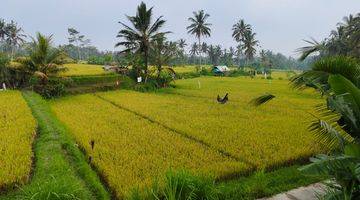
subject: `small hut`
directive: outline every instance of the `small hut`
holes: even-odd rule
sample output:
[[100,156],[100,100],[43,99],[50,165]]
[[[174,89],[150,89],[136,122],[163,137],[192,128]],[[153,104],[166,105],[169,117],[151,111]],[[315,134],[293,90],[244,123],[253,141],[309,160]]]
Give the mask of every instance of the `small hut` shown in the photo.
[[214,66],[212,70],[215,74],[223,74],[230,71],[230,69],[226,66]]

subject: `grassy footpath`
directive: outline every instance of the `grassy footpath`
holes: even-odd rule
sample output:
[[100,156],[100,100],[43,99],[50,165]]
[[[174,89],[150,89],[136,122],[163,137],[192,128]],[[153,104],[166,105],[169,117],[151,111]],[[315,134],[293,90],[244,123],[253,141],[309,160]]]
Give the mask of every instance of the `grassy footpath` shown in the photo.
[[325,179],[320,177],[306,176],[297,169],[302,165],[294,165],[290,167],[286,167],[270,172],[257,172],[250,176],[224,182],[219,183],[218,187],[221,194],[221,199],[227,200],[250,199],[255,199],[265,197],[269,197],[274,195],[280,193],[303,186],[309,185],[320,181]]
[[30,92],[24,92],[23,96],[32,110],[34,116],[37,120],[38,126],[38,135],[34,145],[35,161],[35,167],[31,182],[27,185],[20,187],[18,190],[11,192],[4,196],[0,196],[0,199],[110,199],[110,195],[105,189],[97,175],[87,163],[84,156],[73,141],[68,135],[63,125],[55,118],[46,102],[37,94]]

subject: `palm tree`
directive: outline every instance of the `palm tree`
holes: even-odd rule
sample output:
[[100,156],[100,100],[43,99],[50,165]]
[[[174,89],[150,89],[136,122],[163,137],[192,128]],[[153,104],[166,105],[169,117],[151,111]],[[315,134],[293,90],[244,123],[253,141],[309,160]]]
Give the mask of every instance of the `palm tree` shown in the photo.
[[18,27],[17,23],[16,23],[13,21],[11,21],[10,24],[9,24],[5,27],[7,39],[6,40],[9,45],[11,48],[11,59],[13,59],[14,53],[16,47],[21,44],[25,41],[24,39],[26,36],[23,32],[22,28]]
[[2,19],[0,19],[0,43],[3,39],[4,41],[4,39],[6,35],[6,24],[4,20]]
[[[207,20],[210,15],[205,13],[203,10],[201,10],[197,12],[193,12],[194,17],[187,18],[191,23],[187,28],[189,34],[195,35],[198,40],[198,48],[199,48],[198,52],[201,53],[201,36],[210,37],[211,33],[211,29],[210,28],[211,24],[206,22],[208,21]],[[199,64],[201,67],[201,54],[199,60]]]
[[[169,71],[172,75],[175,75],[175,71],[172,68],[168,67],[164,68],[164,65],[168,65],[175,56],[176,54],[176,50],[177,48],[176,43],[172,42],[166,41],[166,39],[164,36],[160,37],[159,37],[154,40],[150,51],[150,56],[152,63],[156,66],[157,70],[157,80],[159,81],[160,76],[162,71],[165,70]],[[164,86],[168,83],[162,83],[165,84]]]
[[187,45],[186,40],[184,39],[180,39],[178,42],[178,44],[179,48],[183,50]]
[[250,25],[245,23],[243,19],[242,19],[237,22],[237,23],[233,25],[232,32],[233,30],[232,36],[235,40],[237,42],[240,44],[243,42],[245,35],[248,31],[251,31],[251,29]]
[[255,39],[255,37],[256,33],[254,33],[251,31],[247,31],[244,36],[244,41],[243,39],[244,45],[244,49],[245,49],[244,53],[247,60],[248,61],[252,60],[253,59],[256,52],[256,46],[258,46],[258,40]]
[[37,77],[41,80],[41,84],[46,84],[49,76],[53,76],[62,71],[66,70],[66,68],[61,67],[61,58],[64,56],[63,51],[52,47],[52,36],[47,37],[37,32],[36,38],[32,38],[32,43],[29,50],[30,54],[28,59],[24,61],[25,66],[28,73]]
[[147,9],[146,3],[142,2],[137,8],[137,12],[135,16],[126,16],[131,25],[126,25],[125,23],[119,22],[124,28],[118,32],[117,38],[123,38],[123,41],[119,42],[114,46],[122,46],[126,48],[121,52],[128,51],[133,51],[142,55],[144,64],[145,76],[145,82],[147,81],[148,71],[148,66],[149,52],[151,45],[152,41],[159,37],[171,32],[158,32],[162,28],[166,21],[162,19],[162,16],[158,17],[152,25],[153,17],[152,7],[149,9]]
[[320,42],[315,41],[314,39],[310,40],[304,40],[311,45],[303,47],[296,50],[301,53],[300,60],[304,60],[308,56],[314,53],[319,53],[319,57],[338,55],[350,56],[360,58],[360,14],[354,15],[350,15],[344,18],[342,23],[338,23],[336,30],[332,30],[329,37]]
[[186,41],[185,39],[181,39],[177,42],[179,49],[179,53],[180,61],[181,65],[184,65],[186,61],[185,48],[187,45]]
[[301,55],[299,59],[301,61],[305,60],[309,55],[316,53],[323,53],[326,49],[325,43],[316,41],[315,39],[311,38],[311,40],[304,40],[305,42],[309,44],[309,46],[302,47],[297,49],[296,51],[300,53],[301,53]]
[[199,50],[197,43],[194,42],[191,46],[189,53],[190,53],[190,56],[196,56],[198,54]]

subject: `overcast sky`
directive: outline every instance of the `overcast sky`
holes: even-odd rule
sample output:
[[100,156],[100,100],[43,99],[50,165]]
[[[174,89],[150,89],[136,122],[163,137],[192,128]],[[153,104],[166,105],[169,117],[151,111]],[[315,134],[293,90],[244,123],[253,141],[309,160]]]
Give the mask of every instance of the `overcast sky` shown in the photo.
[[[257,38],[260,42],[261,48],[268,49],[290,56],[296,56],[295,49],[306,44],[301,40],[311,37],[320,40],[327,36],[330,32],[343,17],[360,11],[360,0],[183,0],[179,1],[171,0],[143,0],[149,6],[153,6],[155,16],[163,15],[167,22],[165,29],[173,32],[168,38],[175,40],[183,38],[189,43],[195,42],[194,37],[187,34],[188,17],[192,16],[192,12],[201,9],[210,14],[209,22],[212,23],[212,36],[204,40],[209,44],[220,44],[224,47],[237,46],[231,37],[231,27],[237,20],[242,19],[252,25],[253,29],[257,34]],[[1,0],[0,17],[6,20],[15,20],[25,30],[26,34],[33,35],[38,31],[45,34],[53,34],[56,45],[67,43],[67,27],[74,27],[91,40],[92,44],[103,50],[114,50],[114,45],[117,41],[116,35],[121,27],[118,21],[126,22],[124,15],[135,15],[136,6],[142,1],[138,0]]]

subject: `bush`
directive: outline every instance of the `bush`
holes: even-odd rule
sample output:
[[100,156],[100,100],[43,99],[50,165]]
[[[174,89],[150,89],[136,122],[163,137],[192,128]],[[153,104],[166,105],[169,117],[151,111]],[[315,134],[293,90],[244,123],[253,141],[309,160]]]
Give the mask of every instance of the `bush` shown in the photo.
[[111,54],[105,54],[107,55],[99,56],[92,56],[88,58],[87,62],[88,64],[105,65],[110,65],[108,64],[112,63],[112,59],[113,59]]
[[230,73],[229,71],[227,76],[231,77],[244,76],[249,76],[249,73],[244,70],[240,69],[235,69],[237,70],[231,70]]
[[33,85],[33,89],[43,97],[47,99],[58,97],[65,95],[66,91],[66,86],[70,84],[69,82],[70,80],[69,79],[53,78],[49,79],[45,84],[40,82],[36,77],[34,77],[30,79],[30,84]]
[[132,88],[135,90],[141,92],[146,92],[155,91],[158,87],[158,82],[157,84],[156,80],[152,79],[148,79],[146,83],[142,83],[134,84],[136,85]]
[[158,184],[155,183],[151,189],[147,189],[142,193],[137,189],[133,191],[128,199],[134,200],[141,199],[157,199],[180,200],[215,200],[219,199],[219,191],[216,187],[215,182],[209,178],[195,176],[188,172],[183,170],[175,172],[170,170],[166,175],[164,187],[161,189],[159,189]]

